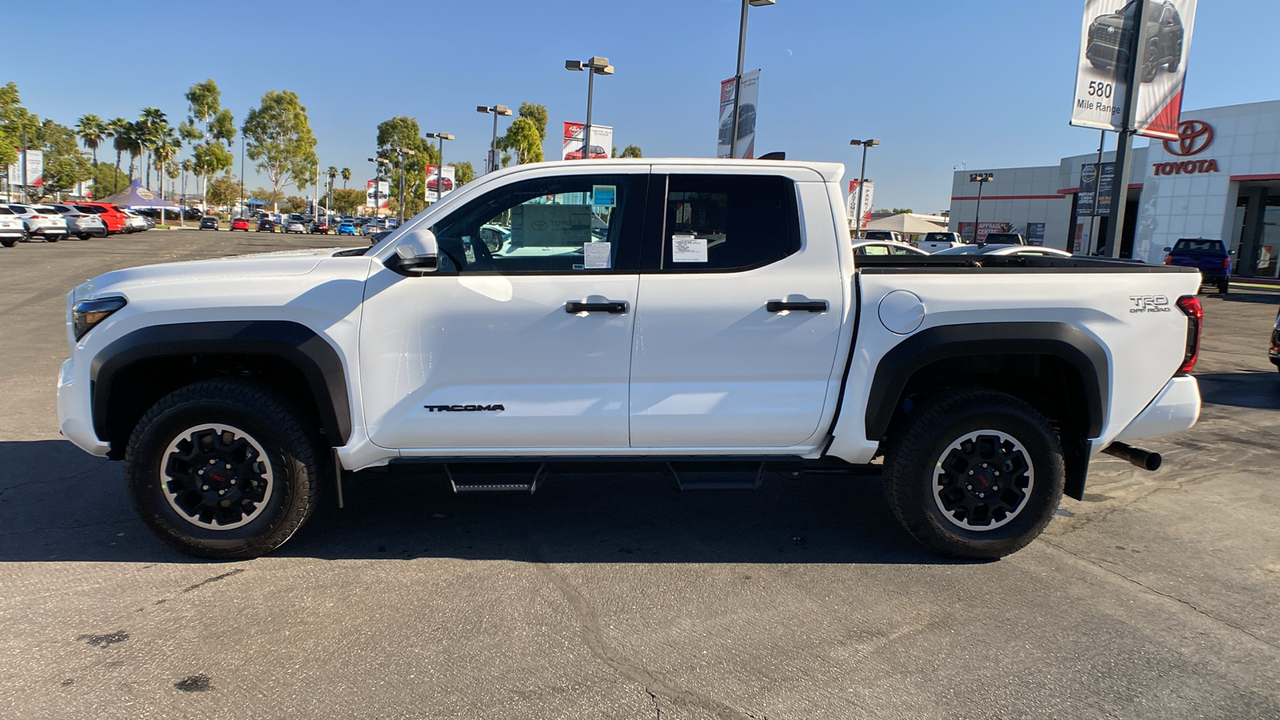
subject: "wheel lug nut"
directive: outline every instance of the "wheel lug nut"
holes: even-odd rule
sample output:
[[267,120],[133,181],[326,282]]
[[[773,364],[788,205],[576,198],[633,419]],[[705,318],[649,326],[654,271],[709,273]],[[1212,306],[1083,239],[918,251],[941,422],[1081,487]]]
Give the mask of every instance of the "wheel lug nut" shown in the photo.
[[971,476],[974,475],[974,470],[969,470],[967,474]]
[[225,464],[225,469],[231,469],[233,465],[229,464]]
[[212,465],[216,463],[217,462],[213,459],[209,459],[209,460],[208,464]]
[[221,496],[225,494],[225,490],[219,490],[218,493]]
[[205,485],[201,487],[203,491],[207,491],[210,489],[208,485]]

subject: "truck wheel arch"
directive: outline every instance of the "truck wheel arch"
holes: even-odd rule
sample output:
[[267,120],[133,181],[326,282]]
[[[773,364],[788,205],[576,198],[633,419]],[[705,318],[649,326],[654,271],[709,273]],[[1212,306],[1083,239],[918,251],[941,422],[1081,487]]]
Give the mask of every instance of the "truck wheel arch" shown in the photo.
[[[90,368],[93,425],[97,436],[113,444],[109,457],[120,458],[132,426],[158,397],[186,384],[211,376],[209,372],[222,373],[238,359],[259,368],[264,365],[290,369],[305,387],[307,405],[313,407],[320,427],[331,446],[342,446],[349,440],[353,428],[345,369],[335,348],[312,329],[292,321],[259,320],[255,321],[216,321],[170,324],[140,328],[113,341],[96,354]],[[133,384],[138,374],[147,375],[145,368],[164,367],[168,373],[166,378],[148,377],[157,384],[155,393],[136,393]],[[218,360],[198,368],[201,358]]]
[[1045,357],[1057,359],[1076,372],[1083,390],[1084,438],[1101,435],[1106,415],[1110,373],[1107,354],[1099,343],[1079,329],[1064,323],[1042,322],[980,323],[940,326],[921,331],[894,347],[880,360],[871,385],[865,417],[867,438],[875,441],[884,438],[901,409],[906,392],[921,371],[936,363],[981,357]]

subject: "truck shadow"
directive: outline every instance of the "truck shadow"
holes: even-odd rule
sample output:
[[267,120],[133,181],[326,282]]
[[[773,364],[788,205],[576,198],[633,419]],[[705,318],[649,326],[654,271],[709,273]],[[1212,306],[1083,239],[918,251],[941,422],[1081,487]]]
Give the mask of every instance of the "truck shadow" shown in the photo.
[[[337,510],[332,486],[326,486],[321,509],[275,556],[329,559],[388,559],[438,558],[568,563],[828,563],[934,564],[951,562],[922,550],[896,523],[875,478],[819,475],[794,480],[771,473],[760,490],[680,492],[663,473],[551,473],[535,495],[511,493],[453,494],[444,477],[427,469],[397,468],[391,471],[357,473],[344,484],[346,509]],[[153,536],[138,517],[125,493],[122,464],[86,455],[65,440],[0,443],[0,562],[200,562],[174,551]]]
[[1236,373],[1221,373],[1195,374],[1200,387],[1202,400],[1206,403],[1229,406],[1259,409],[1280,409],[1280,374],[1273,372],[1240,372]]

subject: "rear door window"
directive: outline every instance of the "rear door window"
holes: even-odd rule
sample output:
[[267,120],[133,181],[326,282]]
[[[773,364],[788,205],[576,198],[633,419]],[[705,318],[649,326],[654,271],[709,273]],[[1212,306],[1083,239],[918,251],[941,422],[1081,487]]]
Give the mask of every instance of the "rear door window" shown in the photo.
[[744,271],[773,263],[799,251],[801,243],[794,183],[790,179],[772,176],[672,174],[668,179],[660,271],[667,273],[695,273]]

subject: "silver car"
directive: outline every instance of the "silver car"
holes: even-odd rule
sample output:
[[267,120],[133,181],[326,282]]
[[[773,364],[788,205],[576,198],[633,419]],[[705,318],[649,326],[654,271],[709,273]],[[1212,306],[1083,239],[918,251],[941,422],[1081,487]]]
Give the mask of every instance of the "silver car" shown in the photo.
[[47,206],[35,205],[9,204],[8,206],[16,215],[20,216],[24,224],[25,240],[29,240],[38,236],[47,242],[55,242],[66,237],[67,233],[67,227],[66,220],[55,210]]
[[61,214],[66,221],[68,234],[77,237],[82,240],[86,240],[90,237],[107,237],[107,227],[99,215],[82,211],[71,205],[57,204],[50,204],[49,207]]
[[130,233],[145,231],[149,228],[146,218],[131,210],[125,209],[121,210],[127,217],[126,227],[125,232]]
[[0,205],[0,245],[7,247],[12,247],[25,238],[25,229],[22,221],[8,205]]

